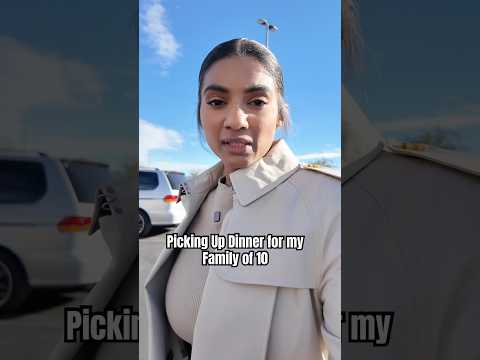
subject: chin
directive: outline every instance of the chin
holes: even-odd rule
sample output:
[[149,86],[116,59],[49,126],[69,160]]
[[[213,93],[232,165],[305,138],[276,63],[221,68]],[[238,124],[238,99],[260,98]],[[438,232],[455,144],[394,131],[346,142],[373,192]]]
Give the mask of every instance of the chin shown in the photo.
[[247,158],[233,159],[230,157],[227,159],[222,160],[222,162],[228,166],[233,171],[247,167],[253,163],[253,159]]

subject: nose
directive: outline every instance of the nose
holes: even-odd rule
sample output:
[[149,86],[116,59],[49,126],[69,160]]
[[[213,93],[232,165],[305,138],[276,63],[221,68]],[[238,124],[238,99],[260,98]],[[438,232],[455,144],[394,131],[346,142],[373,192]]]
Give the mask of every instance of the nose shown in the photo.
[[243,110],[241,106],[233,106],[227,114],[224,123],[225,128],[235,130],[247,129],[249,125],[248,120],[248,115]]

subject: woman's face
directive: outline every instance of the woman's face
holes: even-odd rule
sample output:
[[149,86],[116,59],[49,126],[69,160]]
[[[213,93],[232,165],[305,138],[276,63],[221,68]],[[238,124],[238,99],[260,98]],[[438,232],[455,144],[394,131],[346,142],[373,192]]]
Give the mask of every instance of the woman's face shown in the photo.
[[277,94],[273,78],[266,71],[261,63],[251,57],[241,57],[235,56],[220,60],[212,65],[205,75],[201,92],[200,117],[208,145],[222,161],[224,166],[224,174],[226,175],[238,169],[246,167],[264,156],[269,150],[273,142],[278,120],[279,106]]

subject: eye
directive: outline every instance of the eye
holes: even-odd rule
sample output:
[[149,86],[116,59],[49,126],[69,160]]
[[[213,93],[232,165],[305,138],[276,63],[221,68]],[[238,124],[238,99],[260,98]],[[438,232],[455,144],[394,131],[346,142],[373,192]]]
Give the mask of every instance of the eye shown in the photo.
[[207,103],[210,107],[217,108],[222,106],[226,103],[222,100],[218,99],[213,99],[209,101]]
[[251,101],[250,100],[249,104],[260,108],[267,104],[264,100],[260,99],[255,99]]

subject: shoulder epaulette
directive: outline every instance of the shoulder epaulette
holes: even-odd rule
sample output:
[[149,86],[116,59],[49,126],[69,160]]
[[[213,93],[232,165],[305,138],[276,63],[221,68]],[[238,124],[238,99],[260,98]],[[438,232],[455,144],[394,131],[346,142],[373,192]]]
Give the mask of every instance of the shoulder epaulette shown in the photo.
[[314,171],[339,179],[341,178],[340,171],[334,168],[327,167],[315,164],[302,164],[301,163],[300,168],[308,170]]
[[412,143],[390,140],[385,143],[385,150],[392,153],[408,156],[420,158],[437,163],[441,165],[455,169],[460,171],[478,176],[480,176],[480,161],[478,157],[472,154],[459,151],[448,150],[436,147],[432,145],[419,143]]

